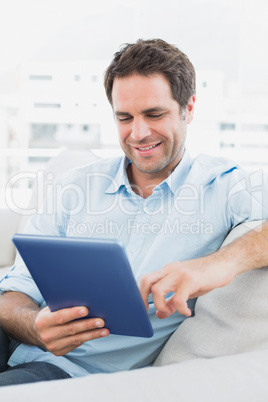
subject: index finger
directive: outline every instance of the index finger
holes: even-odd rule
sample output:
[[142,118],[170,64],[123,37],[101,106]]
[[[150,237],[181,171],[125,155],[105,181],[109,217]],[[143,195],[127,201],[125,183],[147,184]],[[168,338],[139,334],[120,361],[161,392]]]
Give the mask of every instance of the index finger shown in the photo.
[[48,307],[44,308],[39,314],[37,318],[36,323],[42,326],[52,326],[63,325],[74,320],[87,316],[89,312],[87,308],[83,306],[79,306],[75,307],[69,308],[59,310],[54,312],[51,312]]
[[163,271],[156,271],[142,277],[139,284],[139,289],[145,306],[148,311],[149,304],[148,306],[148,299],[150,292],[151,294],[151,289],[154,284],[160,280],[166,275]]

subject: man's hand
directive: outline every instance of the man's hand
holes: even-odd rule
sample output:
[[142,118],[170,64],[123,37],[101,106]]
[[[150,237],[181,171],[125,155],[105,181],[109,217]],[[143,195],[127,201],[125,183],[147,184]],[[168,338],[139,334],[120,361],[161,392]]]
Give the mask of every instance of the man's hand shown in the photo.
[[[214,253],[204,257],[186,261],[170,263],[166,265],[160,270],[144,276],[140,282],[140,291],[145,305],[148,310],[148,297],[150,293],[152,294],[158,317],[163,318],[167,317],[174,313],[176,310],[183,315],[190,316],[191,312],[187,305],[187,300],[201,296],[216,288],[225,286],[232,281],[234,277],[246,271],[268,266],[268,220],[265,223],[255,228]],[[174,292],[173,296],[166,300],[165,297],[170,292]]]
[[56,312],[51,312],[48,307],[41,309],[30,298],[24,294],[10,291],[3,294],[0,298],[0,324],[7,334],[21,342],[27,344],[45,348],[56,356],[64,355],[86,342],[95,339],[110,335],[108,329],[104,328],[104,321],[99,318],[86,318],[82,320],[76,320],[88,315],[88,309],[84,307],[76,307],[60,310]]
[[104,328],[104,321],[99,318],[92,318],[80,320],[76,320],[79,318],[84,317],[88,314],[88,309],[84,307],[75,307],[67,309],[63,309],[55,312],[51,312],[47,306],[37,314],[35,324],[40,342],[47,350],[57,356],[61,356],[66,354],[88,341],[110,335],[108,329]]
[[[164,266],[161,270],[148,274],[141,278],[139,288],[146,308],[148,309],[148,297],[151,292],[154,304],[157,310],[156,314],[158,318],[165,318],[173,314],[176,310],[180,313],[187,316],[191,316],[191,311],[188,307],[187,300],[204,295],[215,288],[227,285],[234,278],[234,272],[225,266],[215,258],[217,253],[209,256],[192,260],[170,263]],[[172,296],[166,300],[165,297],[169,292],[175,292]]]
[[[181,262],[176,262],[165,265],[161,270],[154,272],[143,277],[140,282],[140,291],[146,308],[148,309],[148,295],[152,293],[154,303],[157,310],[157,317],[162,318],[168,317],[176,311],[184,315],[190,316],[191,312],[187,305],[187,300],[201,296],[216,288],[226,286],[237,275],[250,270],[268,266],[268,221],[265,222],[214,253],[204,257]],[[174,292],[173,296],[166,300],[165,297],[170,292]]]

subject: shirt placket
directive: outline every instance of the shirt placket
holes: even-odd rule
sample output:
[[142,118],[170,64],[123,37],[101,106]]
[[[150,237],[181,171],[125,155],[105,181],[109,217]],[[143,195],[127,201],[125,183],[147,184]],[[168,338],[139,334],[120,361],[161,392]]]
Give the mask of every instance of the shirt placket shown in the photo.
[[146,236],[150,235],[150,226],[152,218],[157,202],[157,196],[151,196],[146,199],[142,199],[138,210],[136,215],[134,219],[129,222],[129,235],[130,233],[129,241],[127,249],[128,256],[131,264],[135,261],[142,251],[145,243]]

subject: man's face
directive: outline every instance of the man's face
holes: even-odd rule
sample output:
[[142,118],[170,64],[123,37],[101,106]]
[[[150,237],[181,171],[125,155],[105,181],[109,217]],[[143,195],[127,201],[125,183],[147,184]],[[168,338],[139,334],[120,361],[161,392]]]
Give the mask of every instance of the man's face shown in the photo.
[[169,83],[165,77],[161,74],[151,75],[147,77],[136,74],[127,77],[115,79],[112,92],[113,109],[119,134],[119,138],[121,146],[126,155],[132,162],[133,174],[137,169],[140,173],[152,175],[156,178],[163,178],[168,176],[174,169],[180,161],[184,152],[187,128],[193,117],[194,97],[191,97],[185,111],[181,113],[179,104],[173,99]]

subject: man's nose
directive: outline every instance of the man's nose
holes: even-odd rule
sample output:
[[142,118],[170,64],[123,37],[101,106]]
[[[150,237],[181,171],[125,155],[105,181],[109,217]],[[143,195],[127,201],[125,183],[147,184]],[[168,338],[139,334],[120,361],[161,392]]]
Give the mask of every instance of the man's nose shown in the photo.
[[133,123],[131,132],[131,136],[134,140],[139,141],[150,135],[151,135],[151,131],[149,127],[144,120],[134,120]]

